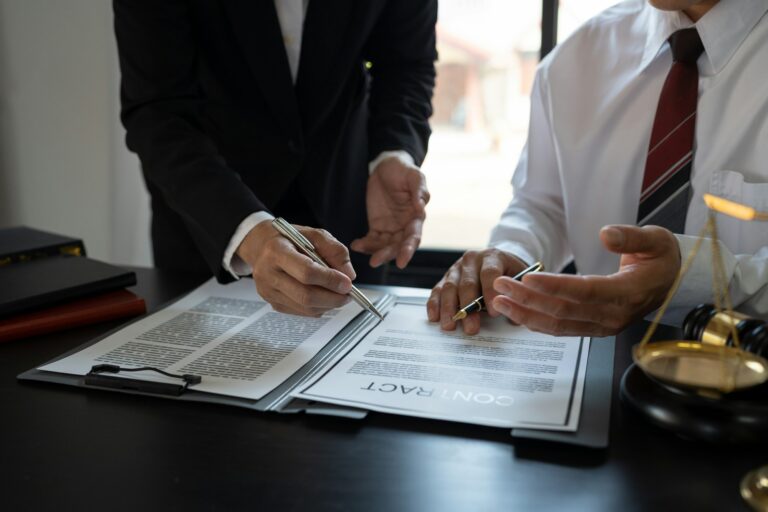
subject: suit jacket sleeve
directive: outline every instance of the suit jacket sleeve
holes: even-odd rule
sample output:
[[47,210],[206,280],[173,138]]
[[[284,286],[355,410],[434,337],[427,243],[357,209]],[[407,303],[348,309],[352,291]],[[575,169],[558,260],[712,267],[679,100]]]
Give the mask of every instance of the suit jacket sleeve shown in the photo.
[[435,71],[434,62],[437,58],[435,35],[435,27],[437,16],[437,0],[390,0],[385,7],[370,36],[366,48],[366,58],[372,63],[371,72],[372,79],[370,99],[369,142],[369,162],[385,150],[405,150],[413,157],[417,165],[421,165],[426,154],[430,131],[428,120],[432,113],[431,99],[435,81]]
[[127,147],[139,155],[147,182],[181,217],[212,272],[223,282],[233,278],[221,266],[222,257],[233,233],[241,221],[251,213],[265,209],[264,205],[241,180],[239,175],[228,166],[213,142],[201,128],[197,112],[202,100],[196,79],[196,71],[198,51],[186,2],[178,0],[114,0],[114,19],[122,78],[121,85],[122,121],[127,131]]

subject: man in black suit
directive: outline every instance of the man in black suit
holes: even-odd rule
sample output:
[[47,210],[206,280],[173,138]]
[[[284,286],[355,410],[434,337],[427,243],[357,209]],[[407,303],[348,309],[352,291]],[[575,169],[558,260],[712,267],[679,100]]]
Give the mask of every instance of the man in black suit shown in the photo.
[[[127,131],[127,146],[139,155],[152,202],[152,233],[155,263],[158,267],[213,273],[222,283],[252,272],[259,293],[279,311],[315,315],[344,303],[355,274],[346,245],[370,256],[372,268],[393,259],[403,268],[418,246],[428,193],[419,167],[426,153],[434,82],[436,0],[311,0],[114,0],[115,24],[122,76],[122,119]],[[272,214],[309,227],[300,228],[334,269],[323,269],[293,248],[268,222]]]

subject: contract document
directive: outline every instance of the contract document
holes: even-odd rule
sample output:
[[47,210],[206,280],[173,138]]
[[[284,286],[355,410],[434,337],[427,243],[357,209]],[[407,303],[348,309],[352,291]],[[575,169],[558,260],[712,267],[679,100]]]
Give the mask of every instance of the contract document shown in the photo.
[[[293,316],[276,312],[258,296],[252,279],[244,279],[224,286],[212,279],[174,304],[123,329],[79,352],[39,368],[45,371],[81,375],[87,374],[94,365],[105,363],[128,368],[149,366],[175,374],[194,374],[202,377],[202,382],[194,386],[194,390],[257,400],[280,384],[308,362],[345,326],[362,311],[353,301],[318,318]],[[173,379],[149,372],[138,374],[119,375],[134,379],[178,383]]]
[[[144,370],[128,373],[121,370],[151,367],[174,374],[200,375],[201,381],[181,390],[181,399],[225,403],[266,411],[330,410],[359,417],[369,410],[500,427],[574,431],[578,427],[590,340],[578,337],[552,337],[512,325],[506,319],[483,316],[481,333],[470,337],[460,331],[446,332],[427,321],[424,298],[406,298],[371,290],[364,291],[386,315],[382,321],[353,302],[314,319],[275,312],[257,293],[253,281],[247,279],[222,286],[212,279],[178,301],[68,355],[38,368],[40,379],[82,386],[91,385],[79,376],[87,375],[96,364],[119,365],[117,378],[179,385],[179,380]],[[130,388],[143,393],[147,386]]]
[[536,333],[522,327],[511,325],[506,319],[485,317],[480,335],[466,336],[459,331],[445,332],[427,320],[424,305],[400,304],[394,306],[383,320],[346,355],[295,393],[297,397],[384,412],[502,427],[515,427],[573,431],[577,429],[590,339],[577,337],[556,337]]

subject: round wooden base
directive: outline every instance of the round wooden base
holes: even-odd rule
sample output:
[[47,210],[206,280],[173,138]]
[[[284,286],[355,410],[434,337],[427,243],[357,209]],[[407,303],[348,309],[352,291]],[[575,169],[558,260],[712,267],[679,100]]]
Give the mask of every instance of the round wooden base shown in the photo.
[[633,364],[623,375],[621,383],[621,399],[639,412],[653,423],[686,438],[717,443],[768,443],[768,383],[746,391],[735,392],[719,397],[702,396],[694,391],[675,388],[648,377],[640,368]]

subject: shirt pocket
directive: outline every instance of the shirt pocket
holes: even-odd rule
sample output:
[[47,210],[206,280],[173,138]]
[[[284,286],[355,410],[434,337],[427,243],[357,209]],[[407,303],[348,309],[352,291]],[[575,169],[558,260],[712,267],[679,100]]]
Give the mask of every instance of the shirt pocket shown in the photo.
[[[726,215],[718,214],[717,218],[718,236],[729,249],[736,254],[754,254],[762,247],[768,246],[768,222],[739,220]],[[714,195],[752,207],[763,212],[768,211],[768,183],[751,183],[746,181],[741,173],[733,171],[718,171],[713,173],[710,185],[710,192]]]

